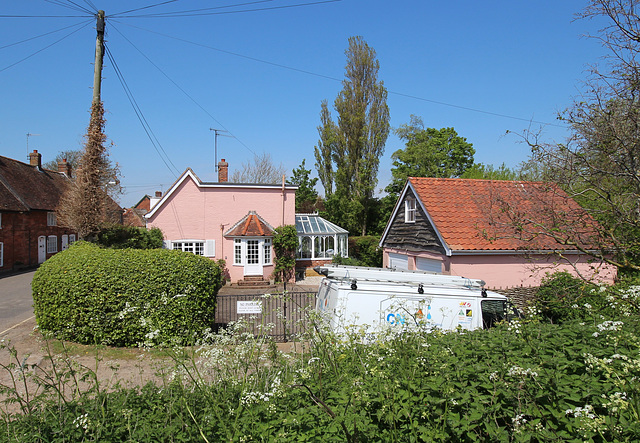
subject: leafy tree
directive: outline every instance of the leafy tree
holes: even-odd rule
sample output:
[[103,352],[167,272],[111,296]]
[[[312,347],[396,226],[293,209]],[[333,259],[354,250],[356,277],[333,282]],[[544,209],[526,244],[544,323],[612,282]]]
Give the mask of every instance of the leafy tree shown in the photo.
[[296,254],[298,246],[298,240],[296,228],[293,224],[276,227],[273,239],[273,244],[275,259],[273,274],[277,281],[288,282],[293,278],[295,272]]
[[[83,154],[83,150],[64,150],[66,151],[61,151],[56,155],[55,159],[44,163],[43,168],[56,171],[58,170],[58,164],[65,159],[71,169],[72,177],[73,177],[80,166]],[[122,193],[122,188],[120,182],[120,169],[117,163],[112,163],[107,157],[108,166],[107,170],[104,174],[102,185],[107,189],[108,194],[113,198],[115,198]]]
[[311,170],[305,169],[305,163],[306,159],[304,159],[298,169],[293,169],[293,174],[290,180],[290,183],[298,186],[298,190],[296,192],[296,212],[301,213],[311,213],[316,209],[316,205],[318,198],[318,194],[315,188],[318,178],[310,178]]
[[372,202],[378,174],[379,159],[383,154],[389,131],[389,110],[387,104],[387,91],[382,81],[378,80],[379,63],[375,51],[360,37],[351,37],[346,51],[347,63],[343,88],[333,103],[338,115],[337,123],[333,122],[326,100],[321,104],[321,124],[318,128],[320,139],[314,150],[319,177],[325,189],[327,211],[331,220],[351,231],[366,234],[368,222],[368,209]]
[[432,128],[425,128],[422,118],[412,115],[410,123],[401,126],[395,131],[399,138],[406,141],[406,147],[393,153],[392,183],[386,189],[389,193],[398,194],[402,189],[408,177],[440,177],[444,178],[459,177],[474,164],[473,159],[475,151],[471,143],[468,143],[464,137],[459,136],[453,128],[436,129]]
[[57,213],[61,225],[74,229],[78,234],[80,239],[93,240],[104,225],[114,222],[111,210],[114,203],[108,192],[106,185],[112,180],[107,150],[105,146],[106,136],[104,132],[104,110],[101,102],[93,102],[90,121],[87,132],[85,145],[74,180],[69,185],[61,197]]
[[475,163],[462,174],[460,178],[469,179],[477,179],[500,180],[520,180],[520,175],[518,171],[510,169],[504,163],[500,165],[500,167],[496,168],[492,165],[485,165],[481,163]]
[[236,183],[280,184],[284,175],[286,175],[286,170],[282,164],[275,165],[269,153],[262,153],[264,154],[254,156],[252,161],[247,161],[242,164],[242,169],[234,172],[231,177],[231,182]]
[[605,17],[610,23],[596,37],[609,52],[602,65],[594,67],[588,76],[583,94],[576,98],[572,106],[560,115],[560,119],[568,123],[572,134],[564,144],[540,142],[540,132],[528,131],[521,135],[532,148],[531,162],[543,166],[539,168],[542,177],[556,182],[590,212],[600,223],[598,231],[599,239],[596,251],[589,251],[597,258],[616,266],[623,271],[640,270],[640,214],[638,203],[640,199],[640,63],[638,59],[640,52],[640,25],[636,13],[637,2],[630,0],[591,0],[582,14],[581,18]]

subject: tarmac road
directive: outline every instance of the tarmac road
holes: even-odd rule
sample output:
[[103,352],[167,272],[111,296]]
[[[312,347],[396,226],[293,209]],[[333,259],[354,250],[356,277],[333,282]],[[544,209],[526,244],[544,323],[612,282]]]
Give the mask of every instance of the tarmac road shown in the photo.
[[0,279],[0,338],[9,331],[34,317],[31,284],[35,271],[7,276]]

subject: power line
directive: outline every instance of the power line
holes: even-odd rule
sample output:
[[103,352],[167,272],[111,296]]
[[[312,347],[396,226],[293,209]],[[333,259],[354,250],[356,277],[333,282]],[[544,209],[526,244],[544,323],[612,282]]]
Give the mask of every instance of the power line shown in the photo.
[[16,42],[8,44],[4,46],[0,46],[0,50],[13,46],[27,42],[33,40],[52,34],[77,26],[79,26],[82,24],[86,25],[88,23],[93,21],[93,18],[89,21],[80,23],[75,23],[75,24],[64,27],[57,30],[52,31],[36,36]]
[[[318,0],[318,1],[288,5],[259,8],[246,9],[231,11],[205,12],[180,11],[176,12],[158,13],[153,14],[120,16],[119,18],[157,18],[161,17],[165,18],[170,17],[190,17],[199,16],[218,15],[253,12],[258,12],[270,10],[286,9],[330,3],[339,2],[343,0]],[[210,8],[206,8],[202,10],[192,10],[195,11],[200,11],[212,9],[217,9],[231,7],[235,7],[233,6],[229,6]],[[247,3],[247,4],[260,3],[263,1],[261,1]],[[262,0],[266,2],[271,0]]]
[[[278,63],[221,49],[215,47],[166,34],[129,24],[124,25],[128,26],[161,36],[226,54],[264,64],[296,72],[329,80],[338,82],[342,82],[343,79],[318,73],[312,71],[301,69]],[[566,125],[539,121],[511,115],[478,109],[430,99],[413,95],[388,90],[389,94],[412,99],[468,111],[504,118],[557,127],[566,128]]]
[[67,0],[67,2],[65,2],[61,0],[45,0],[46,2],[63,7],[77,11],[86,13],[90,14],[93,12],[88,9],[77,4],[70,0]]
[[226,131],[244,147],[254,155],[258,155],[250,148],[241,140],[230,131],[206,109],[188,93],[176,82],[170,77],[155,63],[124,35],[117,27],[112,25],[112,28],[116,30],[119,34],[151,64],[188,98],[206,114]]
[[177,178],[179,173],[178,168],[174,165],[152,130],[133,95],[109,48],[105,44],[105,51],[114,68],[114,70],[122,86],[129,101],[147,136],[161,159],[170,172]]
[[1,69],[0,68],[0,73],[22,62],[51,47],[70,36],[87,26],[92,21],[88,21],[77,29],[68,34],[56,41],[33,53],[24,58]]
[[168,0],[163,2],[138,8],[120,12],[118,13],[112,14],[111,17],[112,17],[138,11],[155,7],[160,6],[178,1],[179,0]]

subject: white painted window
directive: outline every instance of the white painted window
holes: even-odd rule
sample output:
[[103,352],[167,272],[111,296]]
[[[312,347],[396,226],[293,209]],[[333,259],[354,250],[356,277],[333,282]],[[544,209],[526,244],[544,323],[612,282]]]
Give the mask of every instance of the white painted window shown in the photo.
[[407,198],[405,201],[405,223],[414,223],[416,219],[416,200],[413,198]]
[[270,238],[265,238],[264,241],[264,252],[263,256],[264,261],[263,265],[268,265],[272,264],[272,239]]
[[241,265],[243,264],[242,257],[242,243],[241,239],[236,238],[235,240],[234,238],[234,264],[237,265]]
[[69,240],[69,236],[65,234],[61,236],[61,250],[63,251],[67,249],[68,249]]
[[48,212],[47,215],[47,226],[56,226],[57,224],[56,214],[53,212]]
[[54,253],[58,252],[57,246],[57,236],[52,235],[47,237],[47,253]]
[[205,241],[189,241],[176,241],[172,242],[172,249],[176,250],[180,250],[193,253],[197,255],[204,255],[204,249]]

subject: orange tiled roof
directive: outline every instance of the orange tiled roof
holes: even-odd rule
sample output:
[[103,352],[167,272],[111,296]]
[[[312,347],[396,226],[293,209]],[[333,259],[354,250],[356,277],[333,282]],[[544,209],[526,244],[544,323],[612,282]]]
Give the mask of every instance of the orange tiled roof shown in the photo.
[[225,236],[240,236],[263,237],[268,237],[273,235],[273,228],[254,211],[250,211],[243,219],[238,222],[225,233]]
[[[429,178],[410,177],[409,182],[447,246],[452,250],[535,250],[576,249],[566,241],[577,233],[580,245],[593,250],[596,234],[595,223],[588,213],[556,185],[538,182]],[[543,234],[549,230],[540,227],[553,228],[555,237]]]

